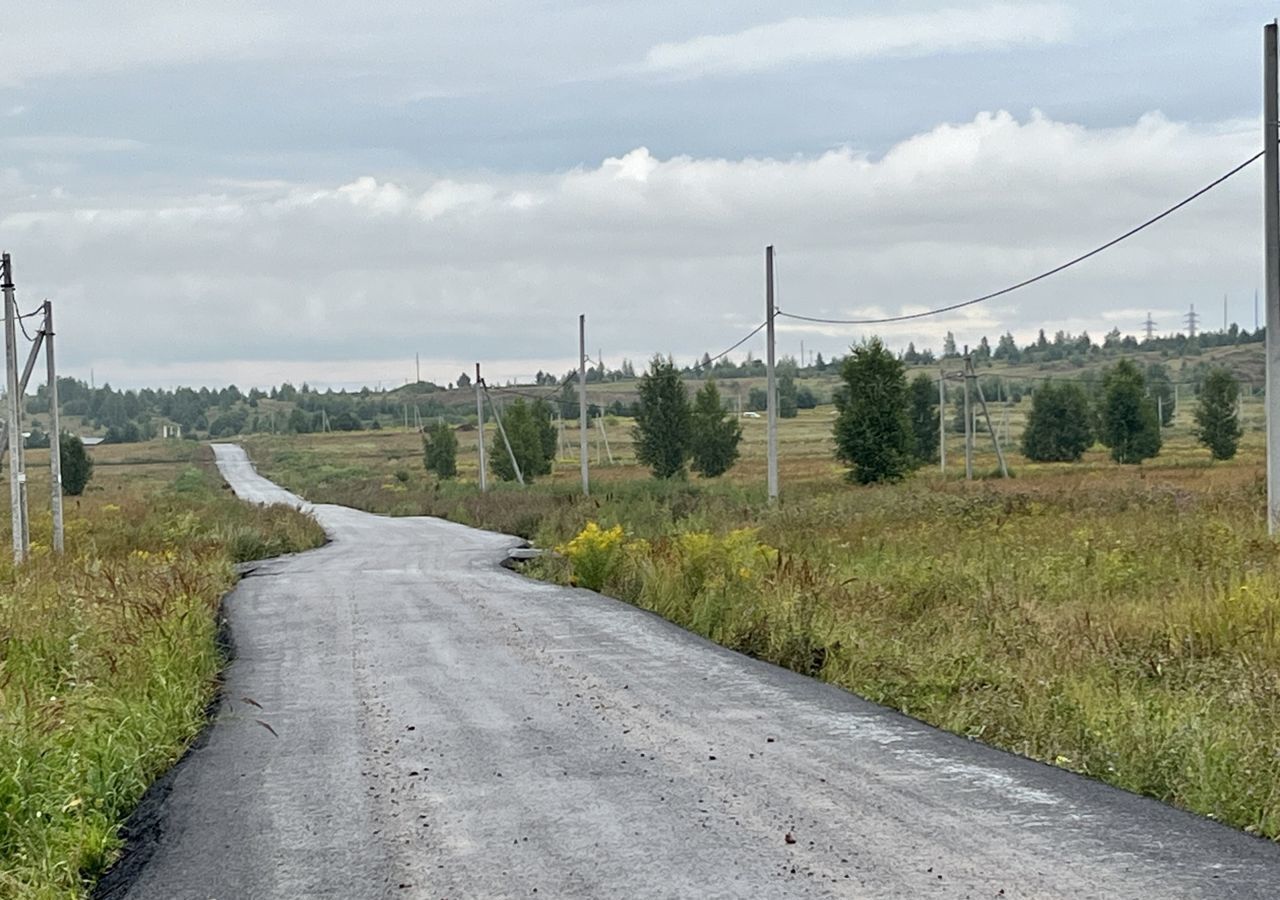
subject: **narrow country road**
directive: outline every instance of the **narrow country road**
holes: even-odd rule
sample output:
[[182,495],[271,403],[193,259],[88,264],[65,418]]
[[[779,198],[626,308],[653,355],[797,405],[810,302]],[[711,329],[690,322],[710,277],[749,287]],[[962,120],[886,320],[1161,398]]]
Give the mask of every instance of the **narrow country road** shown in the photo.
[[[135,872],[113,895],[147,900],[301,898],[681,898],[864,897],[1273,898],[1280,889],[1280,849],[1207,820],[943,733],[817,682],[718,648],[642,611],[596,594],[530,581],[498,565],[517,540],[428,518],[389,519],[329,505],[314,508],[333,541],[319,550],[262,564],[227,600],[236,657],[227,674],[226,697],[205,740],[177,770],[160,802],[151,840],[132,856]],[[251,501],[302,503],[256,474],[240,447],[215,444],[219,468],[238,494]]]

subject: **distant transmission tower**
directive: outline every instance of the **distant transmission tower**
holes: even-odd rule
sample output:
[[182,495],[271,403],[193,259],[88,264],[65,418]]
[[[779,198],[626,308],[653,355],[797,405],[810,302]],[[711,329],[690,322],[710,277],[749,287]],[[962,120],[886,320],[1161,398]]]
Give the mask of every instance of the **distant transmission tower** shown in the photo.
[[1156,325],[1149,312],[1142,326],[1145,330],[1145,340],[1149,342],[1153,340],[1155,332]]
[[1200,317],[1195,311],[1194,304],[1191,304],[1189,313],[1184,316],[1187,326],[1189,338],[1195,338],[1197,333],[1197,328]]

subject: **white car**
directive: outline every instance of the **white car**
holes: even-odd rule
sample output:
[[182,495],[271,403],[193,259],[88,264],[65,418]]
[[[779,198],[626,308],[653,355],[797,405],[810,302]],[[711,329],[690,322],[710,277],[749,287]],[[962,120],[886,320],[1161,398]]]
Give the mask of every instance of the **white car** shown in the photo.
[[758,419],[762,417],[759,412],[750,411],[742,412],[742,417],[747,418],[751,418]]

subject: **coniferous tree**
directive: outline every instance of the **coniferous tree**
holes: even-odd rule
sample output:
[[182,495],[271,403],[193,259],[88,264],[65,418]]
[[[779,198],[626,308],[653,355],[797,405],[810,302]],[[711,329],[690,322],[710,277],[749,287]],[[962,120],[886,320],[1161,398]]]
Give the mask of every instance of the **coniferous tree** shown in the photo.
[[689,454],[691,411],[687,391],[672,361],[656,355],[638,385],[638,408],[633,434],[637,460],[649,467],[656,478],[669,478],[683,475]]
[[[532,483],[537,477],[551,472],[556,446],[556,431],[550,420],[550,409],[541,399],[531,406],[521,398],[509,405],[502,414],[502,425],[508,441],[503,441],[501,433],[494,436],[489,453],[490,468],[500,478],[507,481],[518,480],[510,456],[514,455],[525,483]],[[510,454],[506,442],[510,443]]]
[[691,444],[692,468],[705,477],[716,477],[727,471],[737,461],[742,433],[741,425],[723,408],[722,401],[714,380],[710,380],[696,393],[691,414]]
[[1110,448],[1112,459],[1123,464],[1135,464],[1157,455],[1162,443],[1155,401],[1146,395],[1145,378],[1130,360],[1122,360],[1105,372],[1102,381],[1102,394],[1099,415],[1100,425],[1099,436],[1103,444]]
[[1194,414],[1197,436],[1201,444],[1207,447],[1215,460],[1228,460],[1235,456],[1242,431],[1237,415],[1236,406],[1240,390],[1238,381],[1226,369],[1218,368],[1208,374],[1201,389],[1198,406]]
[[92,475],[94,465],[93,461],[88,455],[81,439],[74,435],[63,433],[60,440],[60,458],[63,489],[68,495],[77,496],[82,494]]
[[878,337],[872,338],[853,349],[842,365],[843,390],[837,394],[838,417],[834,429],[837,457],[851,468],[848,478],[863,484],[900,479],[917,464],[911,425],[908,415],[908,391],[903,364],[888,351]]
[[423,435],[424,461],[425,468],[443,479],[456,477],[457,438],[452,427],[443,422],[439,422],[425,431]]
[[923,464],[937,460],[939,444],[939,419],[940,411],[937,405],[937,389],[930,376],[921,373],[910,382],[910,414],[911,426],[914,437],[916,458]]
[[1078,383],[1064,382],[1056,385],[1047,381],[1033,392],[1032,405],[1022,439],[1022,453],[1031,461],[1077,462],[1093,442],[1088,397]]

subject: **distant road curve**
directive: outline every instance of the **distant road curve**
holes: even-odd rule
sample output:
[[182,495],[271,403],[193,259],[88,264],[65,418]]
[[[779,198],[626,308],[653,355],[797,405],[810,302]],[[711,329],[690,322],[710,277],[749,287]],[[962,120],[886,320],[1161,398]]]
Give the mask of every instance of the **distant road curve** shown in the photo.
[[[498,566],[515,539],[429,518],[389,519],[334,506],[311,507],[333,540],[322,549],[265,564],[242,582],[226,603],[237,655],[227,674],[226,699],[204,743],[179,768],[159,803],[154,833],[108,886],[109,895],[149,900],[268,898],[544,898],[865,897],[1273,898],[1280,894],[1280,849],[1270,843],[1074,775],[950,736],[810,679],[728,652],[633,607],[587,592],[530,581]],[[220,470],[238,494],[253,501],[303,502],[257,475],[239,446],[214,445]]]

